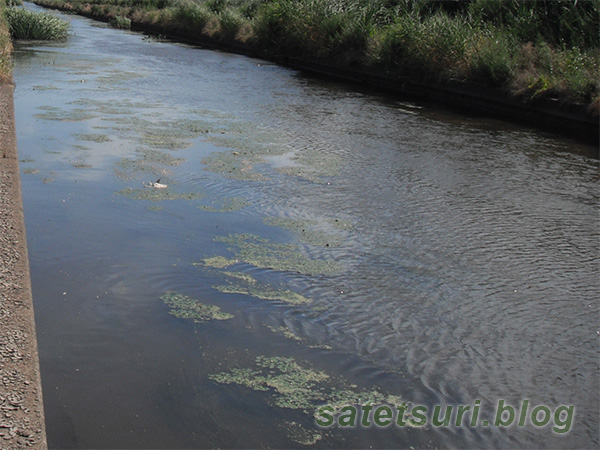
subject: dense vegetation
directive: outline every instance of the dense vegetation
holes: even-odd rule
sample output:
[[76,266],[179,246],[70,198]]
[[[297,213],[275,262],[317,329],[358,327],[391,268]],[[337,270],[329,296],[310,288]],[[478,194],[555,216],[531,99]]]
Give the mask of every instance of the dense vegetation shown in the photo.
[[[3,15],[0,12],[0,85],[10,79],[11,67],[11,57],[12,45],[8,25]],[[6,5],[4,0],[0,0],[0,11],[4,11]]]
[[151,25],[164,32],[197,39],[209,39],[252,48],[269,56],[298,56],[310,59],[324,59],[341,67],[363,67],[386,71],[389,75],[426,78],[432,81],[454,79],[478,82],[501,88],[525,99],[548,96],[579,102],[598,102],[599,90],[600,2],[595,0],[473,0],[452,1],[416,0],[69,0],[34,0],[40,4],[72,10],[111,20],[121,26],[129,19],[134,23]]
[[65,21],[53,14],[41,12],[35,12],[25,9],[17,7],[9,7],[4,11],[4,15],[8,23],[10,33],[13,39],[42,40],[58,40],[67,38],[69,23]]
[[23,5],[22,0],[1,0],[0,9],[0,18],[12,39],[41,40],[56,40],[65,39],[68,33],[69,23],[50,13],[39,12],[35,12],[18,7]]

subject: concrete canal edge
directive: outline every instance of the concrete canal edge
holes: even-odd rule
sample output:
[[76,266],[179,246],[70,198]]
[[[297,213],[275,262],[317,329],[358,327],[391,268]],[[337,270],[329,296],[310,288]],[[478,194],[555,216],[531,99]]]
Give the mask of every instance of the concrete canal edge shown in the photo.
[[10,84],[0,84],[0,449],[47,449],[41,381],[28,256],[17,149],[13,92],[15,87]]

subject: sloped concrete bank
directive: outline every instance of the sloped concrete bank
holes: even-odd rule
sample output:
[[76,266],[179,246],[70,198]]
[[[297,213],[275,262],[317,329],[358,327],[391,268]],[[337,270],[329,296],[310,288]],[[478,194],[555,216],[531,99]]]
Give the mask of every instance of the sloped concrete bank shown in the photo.
[[41,382],[27,249],[16,141],[13,92],[14,85],[0,85],[0,449],[47,449]]

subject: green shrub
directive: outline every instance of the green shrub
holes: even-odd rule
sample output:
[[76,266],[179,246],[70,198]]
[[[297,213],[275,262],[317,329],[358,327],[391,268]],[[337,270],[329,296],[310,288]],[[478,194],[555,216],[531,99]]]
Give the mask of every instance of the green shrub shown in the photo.
[[514,76],[516,68],[516,64],[514,58],[515,49],[518,49],[518,45],[511,36],[495,28],[490,28],[477,34],[477,37],[473,41],[472,54],[470,64],[471,75],[474,79],[486,82],[494,86],[502,86],[509,82]]
[[109,24],[114,28],[121,29],[130,29],[131,27],[131,19],[128,18],[123,16],[117,16],[109,20]]
[[182,25],[190,29],[198,30],[198,34],[207,22],[211,15],[209,11],[202,5],[189,0],[184,0],[176,5],[174,10],[173,19],[177,25]]
[[217,15],[219,20],[220,28],[220,37],[229,40],[233,39],[236,35],[243,22],[242,17],[235,11],[227,9],[221,12]]
[[5,16],[8,23],[11,35],[13,39],[41,40],[59,40],[64,39],[68,36],[69,25],[66,21],[52,14],[43,12],[35,12],[20,8],[11,7],[5,10]]

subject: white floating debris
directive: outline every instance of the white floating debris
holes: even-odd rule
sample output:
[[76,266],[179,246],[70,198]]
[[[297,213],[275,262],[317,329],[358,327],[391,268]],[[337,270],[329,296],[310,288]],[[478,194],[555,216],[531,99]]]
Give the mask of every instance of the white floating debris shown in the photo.
[[160,183],[160,178],[155,182],[147,183],[142,183],[144,187],[150,187],[158,189],[163,189],[168,187],[166,184]]

